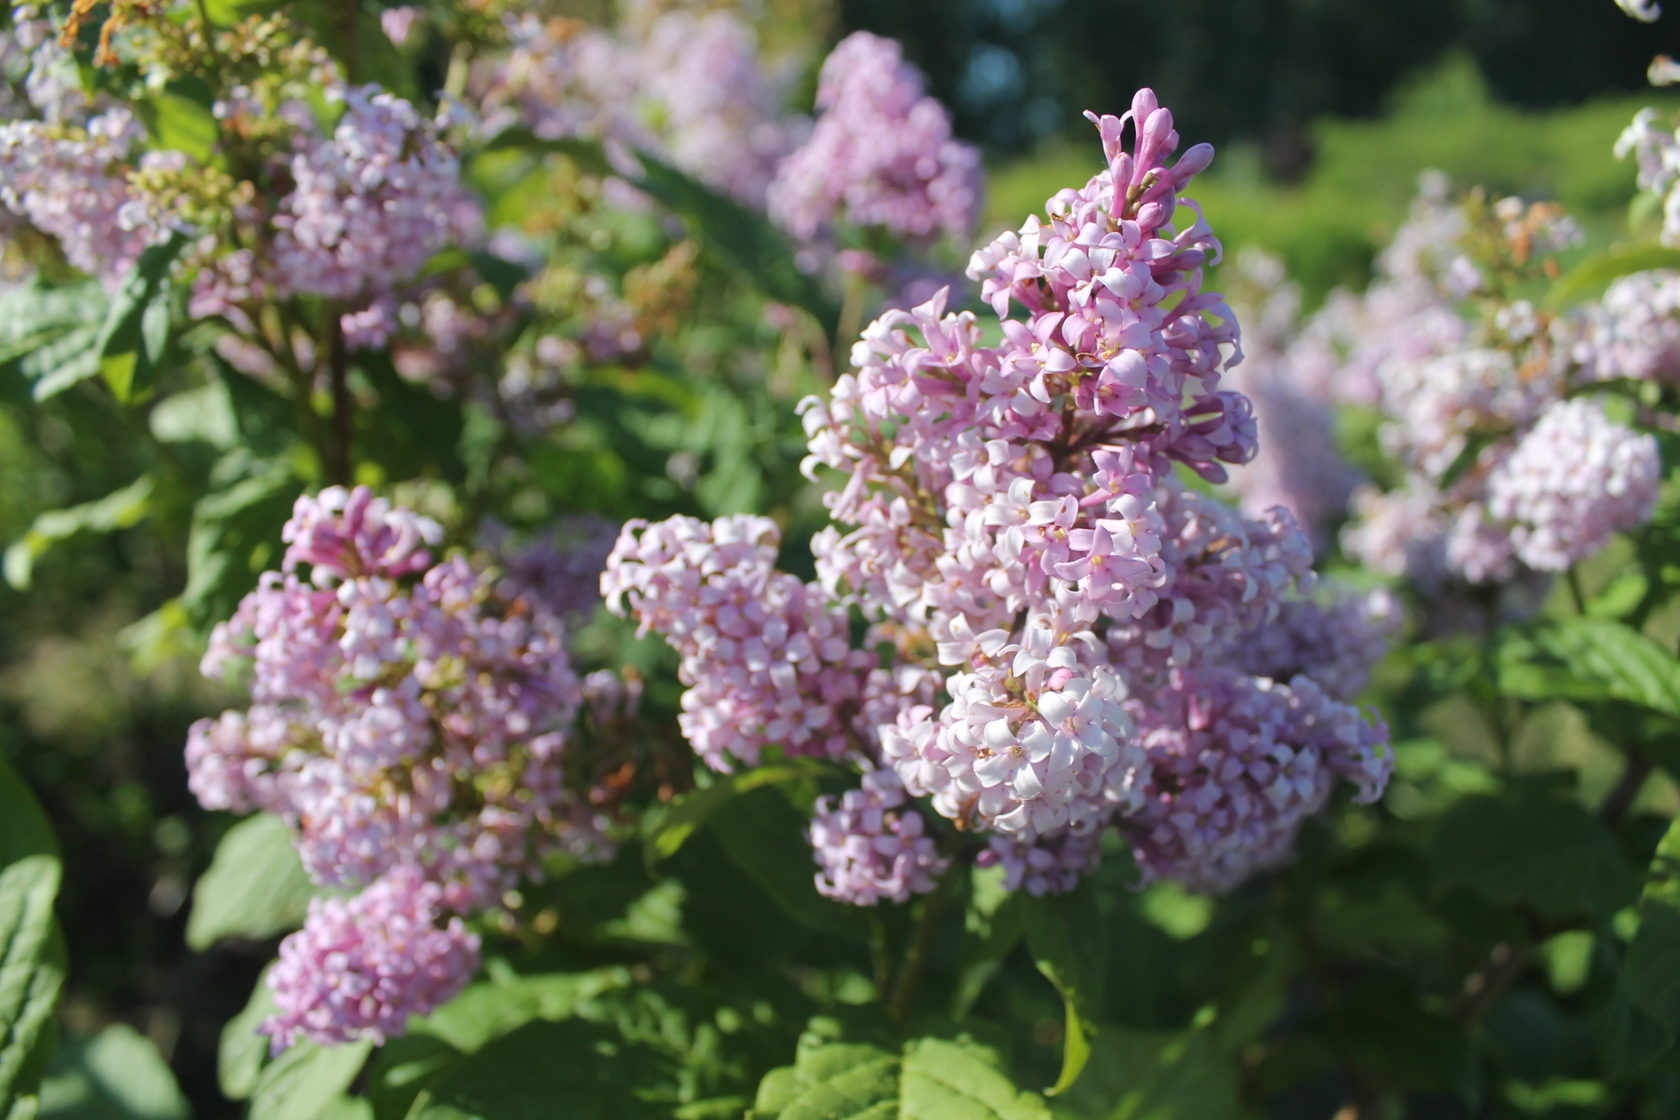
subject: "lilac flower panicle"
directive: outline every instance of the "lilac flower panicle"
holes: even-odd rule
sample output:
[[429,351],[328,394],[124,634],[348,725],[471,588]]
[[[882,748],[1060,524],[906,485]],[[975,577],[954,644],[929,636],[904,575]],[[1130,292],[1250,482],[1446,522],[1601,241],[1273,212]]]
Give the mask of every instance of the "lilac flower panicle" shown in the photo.
[[[1241,359],[1236,317],[1202,277],[1221,245],[1183,190],[1211,160],[1211,147],[1180,148],[1170,113],[1145,89],[1123,117],[1093,117],[1107,159],[1095,177],[1048,200],[1045,213],[974,253],[969,270],[1000,329],[988,329],[973,311],[949,312],[950,292],[882,314],[863,331],[830,394],[801,401],[811,480],[835,479],[823,498],[833,523],[812,537],[815,584],[775,571],[776,526],[756,517],[628,523],[601,582],[609,608],[666,637],[683,657],[684,734],[711,767],[755,762],[767,747],[834,758],[898,780],[890,798],[925,798],[936,816],[911,827],[918,852],[934,826],[986,836],[980,862],[1001,867],[1010,889],[1066,891],[1091,867],[1110,828],[1153,846],[1155,874],[1218,890],[1285,858],[1300,818],[1323,807],[1338,775],[1375,797],[1387,776],[1382,730],[1302,673],[1322,672],[1338,693],[1352,692],[1381,639],[1375,619],[1292,608],[1312,592],[1312,543],[1284,508],[1249,518],[1173,477],[1180,465],[1214,481],[1254,456],[1258,437],[1250,399],[1221,385],[1224,371]],[[896,895],[900,864],[857,864],[865,851],[900,858],[906,836],[855,816],[886,795],[872,776],[848,803],[824,802],[811,831],[824,891],[861,901]],[[852,39],[838,57],[859,56],[856,75],[833,74],[825,102],[863,73],[883,104],[911,105],[921,92],[871,39]],[[1207,730],[1208,703],[1227,703],[1235,739]],[[1236,663],[1261,653],[1287,683],[1247,675]],[[1213,698],[1187,699],[1185,681],[1207,681]],[[866,624],[861,650],[851,642],[852,611]],[[1241,856],[1259,842],[1265,858]]]
[[872,905],[881,900],[903,902],[912,895],[931,892],[950,861],[939,855],[934,837],[927,834],[920,814],[907,804],[906,793],[893,771],[877,770],[864,773],[862,787],[835,798],[825,796],[817,801],[807,835],[818,863],[817,890],[825,896],[857,905]]
[[767,193],[770,216],[797,238],[810,241],[839,222],[857,228],[876,227],[915,243],[969,235],[975,223],[980,201],[980,163],[978,150],[953,138],[948,113],[936,100],[924,94],[921,75],[904,60],[897,42],[857,31],[837,45],[822,67],[817,95],[818,119],[808,139],[781,163]]
[[588,861],[612,853],[615,821],[591,794],[576,789],[567,752],[585,699],[608,716],[634,709],[635,683],[581,682],[571,665],[565,622],[543,597],[456,554],[434,558],[443,531],[437,523],[358,488],[333,487],[299,500],[284,530],[284,571],[267,573],[230,620],[216,628],[203,664],[207,675],[242,679],[250,689],[251,707],[193,725],[186,747],[190,786],[206,808],[273,811],[290,823],[303,866],[319,884],[363,891],[349,900],[323,904],[283,953],[276,981],[283,1011],[270,1032],[280,1046],[299,1036],[328,1041],[399,1034],[405,1015],[434,1005],[463,983],[476,962],[476,947],[458,918],[497,905],[522,877],[541,875],[544,857],[560,851]]
[[1363,802],[1379,797],[1394,764],[1384,728],[1350,705],[1334,701],[1307,677],[1282,683],[1217,669],[1184,673],[1151,699],[1132,703],[1155,776],[1143,810],[1121,822],[1147,879],[1171,878],[1195,889],[1219,891],[1286,860],[1301,822],[1324,805],[1338,776],[1353,782]]
[[392,872],[351,899],[312,899],[304,927],[281,942],[279,960],[268,979],[278,1010],[260,1026],[276,1053],[305,1038],[326,1046],[366,1038],[378,1044],[403,1033],[408,1017],[428,1013],[456,994],[478,970],[480,942],[457,917],[446,917],[441,886],[424,880],[410,868]]
[[1598,551],[1614,533],[1636,528],[1651,519],[1663,471],[1655,437],[1638,434],[1611,421],[1598,403],[1588,398],[1574,398],[1554,403],[1494,471],[1488,482],[1487,515],[1492,522],[1506,528],[1514,555],[1533,570],[1560,571]]

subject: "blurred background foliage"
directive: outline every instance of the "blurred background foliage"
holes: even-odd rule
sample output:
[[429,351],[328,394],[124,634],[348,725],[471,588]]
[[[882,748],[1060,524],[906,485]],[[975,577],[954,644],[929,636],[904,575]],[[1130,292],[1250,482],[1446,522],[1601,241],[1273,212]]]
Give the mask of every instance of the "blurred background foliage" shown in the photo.
[[[1336,285],[1357,285],[1403,216],[1420,171],[1438,167],[1456,182],[1563,202],[1597,241],[1626,228],[1634,168],[1609,158],[1613,140],[1639,106],[1680,100],[1644,89],[1644,67],[1678,25],[1630,22],[1607,0],[1417,0],[1409,5],[1318,0],[926,0],[763,0],[770,41],[826,40],[860,28],[898,38],[953,112],[959,133],[985,146],[990,174],[987,230],[1015,225],[1057,188],[1087,178],[1093,165],[1083,110],[1121,111],[1135,88],[1151,84],[1174,110],[1183,137],[1216,141],[1221,155],[1194,191],[1230,251],[1254,244],[1280,254],[1312,303]],[[182,592],[190,502],[151,502],[163,520],[78,540],[35,567],[27,590],[0,583],[0,739],[42,800],[62,846],[66,871],[60,904],[71,964],[62,1019],[74,1070],[49,1083],[52,1116],[183,1115],[184,1103],[163,1093],[136,1105],[111,1102],[136,1087],[99,1082],[102,1051],[128,1045],[124,1034],[77,1042],[108,1022],[126,1022],[156,1043],[194,1104],[217,1101],[215,1055],[220,1026],[243,1006],[270,945],[188,951],[184,939],[189,891],[230,821],[199,811],[188,791],[181,752],[188,724],[224,701],[198,676],[192,643],[158,634],[156,611]],[[0,380],[0,541],[16,540],[40,513],[98,499],[139,475],[155,456],[191,455],[134,428],[148,419],[100,394],[67,394],[50,412],[32,407],[18,378]],[[1429,708],[1397,728],[1402,773],[1390,801],[1398,815],[1422,815],[1479,772],[1437,765],[1440,751],[1473,759],[1490,753],[1488,730],[1462,712]],[[1198,1054],[1152,1055],[1149,1030],[1178,1016],[1144,953],[1115,957],[1134,993],[1132,1053],[1109,1055],[1114,1085],[1125,1083],[1126,1062],[1196,1077]],[[1583,786],[1601,789],[1612,780],[1615,758],[1564,710],[1541,709],[1519,730],[1517,750],[1584,767]],[[769,440],[739,493],[717,495],[708,508],[764,508],[763,479],[781,479],[801,448],[793,425],[728,415],[715,423]],[[1148,926],[1132,932],[1144,948],[1201,934],[1209,907],[1158,891]],[[1340,899],[1329,930],[1355,941],[1383,924],[1383,897]],[[1580,947],[1563,935],[1545,946],[1549,968],[1586,973]],[[1040,1020],[1057,1012],[1040,994],[1020,994],[1024,1014]],[[625,494],[604,485],[599,504],[616,508]],[[584,16],[605,12],[604,3],[564,5]],[[1654,786],[1649,795],[1672,812],[1672,791]],[[1510,1059],[1545,1064],[1548,1054],[1537,1049]],[[600,432],[600,439],[644,439],[645,433]],[[558,487],[576,483],[554,463]]]

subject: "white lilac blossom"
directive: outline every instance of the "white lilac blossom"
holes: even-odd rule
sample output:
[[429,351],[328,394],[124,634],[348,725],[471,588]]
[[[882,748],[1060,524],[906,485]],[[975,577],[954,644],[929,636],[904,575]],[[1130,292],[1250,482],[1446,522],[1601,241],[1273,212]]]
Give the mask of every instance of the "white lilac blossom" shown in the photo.
[[[206,808],[274,811],[290,824],[304,867],[319,884],[363,891],[350,901],[322,904],[283,954],[276,981],[281,1011],[270,1032],[280,1046],[300,1035],[323,1041],[397,1034],[405,1015],[430,1008],[465,981],[477,948],[453,917],[495,906],[522,877],[537,875],[551,852],[598,860],[611,855],[610,823],[567,771],[573,725],[587,699],[599,710],[627,708],[635,698],[596,679],[586,688],[571,667],[564,621],[542,598],[458,555],[433,556],[442,534],[438,523],[358,489],[335,487],[301,498],[283,532],[285,559],[213,634],[203,671],[247,684],[251,706],[194,724],[187,745],[189,784]],[[415,946],[413,962],[403,965],[404,945]]]
[[1671,246],[1680,245],[1680,133],[1673,121],[1661,118],[1655,108],[1647,107],[1640,110],[1615,142],[1614,153],[1618,159],[1625,159],[1631,154],[1637,164],[1637,186],[1660,199],[1663,214],[1662,243]]
[[816,101],[819,115],[808,139],[781,163],[767,193],[770,216],[799,240],[814,240],[840,226],[878,229],[917,244],[971,235],[980,204],[980,163],[978,150],[954,138],[946,108],[925,93],[921,75],[904,60],[897,42],[857,31],[837,45],[822,66]]
[[1555,402],[1492,473],[1488,481],[1487,515],[1508,537],[1514,556],[1532,570],[1560,571],[1600,550],[1614,533],[1634,528],[1651,519],[1663,471],[1655,438],[1648,434],[1638,434],[1610,420],[1598,403],[1585,397]]
[[[1311,584],[1311,544],[1285,509],[1250,519],[1174,477],[1180,466],[1217,482],[1254,455],[1257,435],[1247,398],[1221,386],[1223,370],[1241,357],[1236,321],[1221,296],[1202,288],[1202,266],[1219,258],[1220,244],[1182,191],[1212,157],[1205,144],[1181,154],[1171,115],[1143,90],[1124,117],[1096,117],[1107,166],[1081,188],[1058,192],[1042,215],[973,254],[969,270],[998,324],[948,309],[945,292],[910,310],[889,310],[864,330],[831,394],[802,401],[809,477],[839,476],[824,498],[833,523],[812,538],[816,583],[775,572],[775,525],[758,517],[628,524],[602,580],[610,608],[665,636],[683,656],[684,730],[701,759],[716,769],[756,760],[771,746],[894,774],[909,797],[927,799],[933,828],[985,837],[973,859],[1003,867],[1007,886],[1037,892],[1068,890],[1095,863],[1103,835],[1116,826],[1166,852],[1182,794],[1248,806],[1254,783],[1274,779],[1243,738],[1227,744],[1205,733],[1193,756],[1149,749],[1139,718],[1152,734],[1206,732],[1164,698],[1190,671],[1236,681],[1299,714],[1288,750],[1320,768],[1290,802],[1271,809],[1264,857],[1240,865],[1239,852],[1255,831],[1240,812],[1205,821],[1194,854],[1160,855],[1158,873],[1219,889],[1283,857],[1300,817],[1320,807],[1340,774],[1375,796],[1387,771],[1383,731],[1354,707],[1332,701],[1305,675],[1286,685],[1227,666]],[[1278,664],[1252,670],[1300,673],[1334,624],[1264,639]],[[852,639],[852,612],[866,625],[860,648]],[[1175,768],[1175,778],[1154,773],[1157,754]],[[845,857],[818,850],[824,870]]]
[[1680,384],[1680,271],[1654,270],[1621,277],[1611,284],[1599,302],[1586,308],[1574,353],[1584,379],[1604,381],[1627,378]]
[[817,801],[807,835],[819,866],[816,878],[817,889],[822,895],[857,905],[872,905],[882,900],[903,902],[913,894],[930,893],[950,862],[939,854],[934,838],[926,832],[924,821],[907,797],[896,775],[888,769],[865,772],[860,788],[846,792],[837,799],[825,796]]

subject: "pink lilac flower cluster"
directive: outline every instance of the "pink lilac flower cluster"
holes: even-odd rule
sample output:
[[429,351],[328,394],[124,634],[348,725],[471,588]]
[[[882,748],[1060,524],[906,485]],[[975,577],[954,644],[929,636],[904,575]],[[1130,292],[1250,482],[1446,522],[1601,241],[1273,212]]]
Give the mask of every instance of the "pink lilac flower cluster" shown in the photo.
[[1612,283],[1598,303],[1587,308],[1573,355],[1586,379],[1608,381],[1622,378],[1680,384],[1680,271],[1655,270],[1623,276]]
[[[1367,487],[1352,502],[1354,517],[1341,533],[1343,548],[1373,570],[1406,577],[1434,593],[1468,585],[1526,583],[1530,573],[1558,572],[1600,549],[1612,534],[1635,529],[1650,518],[1660,471],[1656,442],[1616,422],[1598,405],[1569,397],[1606,379],[1667,376],[1672,322],[1663,305],[1661,275],[1625,277],[1599,302],[1567,315],[1554,315],[1509,292],[1521,280],[1545,276],[1557,253],[1579,241],[1579,231],[1558,207],[1474,193],[1455,203],[1441,178],[1430,176],[1394,241],[1379,258],[1377,276],[1363,296],[1333,296],[1286,351],[1309,395],[1373,404],[1381,413],[1380,444],[1402,469],[1400,485],[1386,492]],[[1324,371],[1340,368],[1345,384],[1325,380]]]
[[518,123],[544,139],[583,137],[607,141],[621,160],[627,148],[640,148],[749,205],[761,206],[777,163],[796,144],[804,124],[782,108],[792,75],[764,64],[755,30],[734,11],[694,12],[678,9],[653,17],[628,20],[617,30],[525,14],[508,16],[509,53],[485,66],[475,80],[485,110],[484,127],[489,134]]
[[1244,361],[1230,372],[1229,384],[1252,400],[1259,437],[1259,451],[1246,467],[1234,473],[1230,483],[1244,512],[1255,517],[1276,505],[1289,509],[1321,550],[1327,548],[1362,477],[1337,447],[1335,432],[1336,412],[1333,400],[1323,390],[1324,376],[1334,377],[1337,355],[1327,352],[1317,337],[1303,332],[1299,286],[1289,281],[1281,259],[1251,247],[1236,255],[1233,307],[1243,325]]
[[[444,138],[449,106],[429,121],[411,103],[373,86],[344,86],[328,68],[326,98],[344,109],[329,131],[321,127],[308,109],[292,101],[279,107],[276,116],[292,125],[290,150],[271,172],[290,187],[269,212],[254,204],[241,207],[234,220],[247,228],[242,240],[260,247],[228,250],[210,235],[197,246],[195,261],[201,265],[189,309],[194,316],[222,315],[239,328],[249,329],[255,301],[313,294],[352,305],[339,320],[352,347],[382,347],[399,327],[397,293],[405,291],[429,259],[449,245],[474,245],[483,237],[481,208],[463,182],[459,156]],[[238,91],[216,106],[222,120],[271,112],[248,91]]]
[[353,301],[386,292],[395,281],[411,278],[444,245],[471,240],[477,233],[480,211],[462,184],[459,158],[411,103],[370,85],[331,90],[345,110],[329,134],[302,136],[288,166],[293,191],[282,199],[273,220],[276,233],[268,266],[280,295],[306,293]]
[[479,966],[479,941],[457,916],[448,916],[441,887],[406,867],[397,868],[351,899],[312,899],[304,928],[283,942],[269,980],[279,1011],[262,1025],[276,1053],[305,1038],[328,1046],[354,1037],[380,1043],[403,1033],[409,1016],[427,1014],[458,992]]
[[1350,705],[1336,701],[1307,676],[1284,682],[1211,667],[1174,671],[1173,680],[1147,702],[1134,702],[1141,742],[1150,759],[1152,778],[1142,809],[1121,819],[1121,829],[1130,841],[1147,878],[1175,880],[1196,889],[1221,892],[1260,870],[1287,861],[1299,821],[1322,808],[1339,778],[1353,783],[1360,801],[1376,800],[1386,783],[1393,759],[1379,750],[1387,732]]
[[[437,559],[440,525],[359,489],[332,488],[300,498],[282,536],[287,546],[282,570],[265,574],[260,585],[214,633],[203,666],[208,676],[244,679],[252,705],[193,725],[186,750],[191,788],[206,808],[274,811],[290,823],[303,865],[319,884],[365,891],[350,902],[321,905],[289,943],[274,981],[281,1008],[268,1029],[280,1043],[300,1032],[321,1042],[391,1033],[404,1016],[430,1006],[467,979],[472,945],[456,924],[436,931],[434,918],[496,906],[521,877],[539,873],[548,852],[576,849],[579,828],[597,859],[611,854],[591,803],[567,784],[567,746],[585,691],[571,667],[564,624],[545,604],[457,555]],[[344,971],[364,968],[365,995],[346,1002]],[[409,941],[422,947],[409,971],[386,958]]]
[[819,115],[809,138],[778,167],[768,194],[770,216],[797,238],[810,242],[838,225],[879,229],[916,244],[944,238],[961,239],[972,235],[980,200],[980,164],[978,150],[953,138],[949,117],[942,104],[925,94],[922,76],[904,60],[897,42],[857,31],[838,44],[821,68],[816,103]]
[[681,676],[686,686],[680,720],[683,732],[702,759],[715,770],[730,770],[736,763],[757,764],[765,747],[777,744],[789,753],[839,758],[852,746],[852,714],[863,704],[863,685],[873,656],[850,645],[848,617],[815,588],[773,568],[780,532],[767,518],[739,514],[710,524],[684,516],[651,525],[638,519],[626,523],[600,582],[609,610],[638,618],[642,634],[657,629],[682,656]]
[[907,805],[908,797],[896,774],[890,770],[875,770],[864,773],[861,788],[846,792],[837,800],[826,796],[817,801],[807,835],[818,860],[817,888],[823,895],[860,905],[871,905],[881,899],[902,903],[912,895],[930,892],[950,862],[939,854],[934,838],[926,833],[924,820],[916,810]]
[[[1221,248],[1183,189],[1212,156],[1205,144],[1180,155],[1170,113],[1145,89],[1124,117],[1095,117],[1108,161],[1099,175],[1050,199],[1046,213],[974,254],[969,271],[999,322],[987,328],[973,312],[947,312],[944,293],[913,309],[889,311],[865,330],[830,396],[802,401],[811,475],[826,466],[844,480],[824,498],[835,524],[813,537],[816,583],[774,573],[776,535],[763,519],[628,525],[602,579],[610,603],[681,650],[691,697],[736,690],[782,719],[745,721],[751,741],[727,753],[749,763],[771,745],[894,772],[905,789],[959,829],[989,837],[981,862],[1003,866],[1007,883],[1031,891],[1066,890],[1088,869],[1112,827],[1166,850],[1208,854],[1218,867],[1199,871],[1193,855],[1157,858],[1151,872],[1222,887],[1238,880],[1247,837],[1271,837],[1247,868],[1273,863],[1305,815],[1322,806],[1333,776],[1347,775],[1374,797],[1390,764],[1382,729],[1302,676],[1281,683],[1234,667],[1247,639],[1311,586],[1311,545],[1285,509],[1252,520],[1181,481],[1181,467],[1214,481],[1253,456],[1257,436],[1247,398],[1220,387],[1223,368],[1240,357],[1236,321],[1220,295],[1202,289],[1202,269]],[[1230,760],[1211,736],[1174,751],[1163,732],[1201,730],[1189,715],[1275,693],[1264,719],[1265,741],[1233,740]],[[689,741],[714,768],[731,762],[687,700]],[[889,652],[894,670],[879,669],[881,653],[854,654],[845,617],[854,609],[866,624],[862,649]],[[1211,817],[1182,795],[1237,805]],[[1273,796],[1281,757],[1296,793]],[[1223,826],[1239,837],[1222,846],[1209,837]]]
[[145,139],[145,129],[127,108],[114,105],[76,125],[28,119],[0,122],[0,205],[57,240],[68,263],[115,289],[128,275],[143,250],[168,235],[168,225],[135,212],[127,175],[131,166],[160,166],[175,158],[176,153],[136,151]]

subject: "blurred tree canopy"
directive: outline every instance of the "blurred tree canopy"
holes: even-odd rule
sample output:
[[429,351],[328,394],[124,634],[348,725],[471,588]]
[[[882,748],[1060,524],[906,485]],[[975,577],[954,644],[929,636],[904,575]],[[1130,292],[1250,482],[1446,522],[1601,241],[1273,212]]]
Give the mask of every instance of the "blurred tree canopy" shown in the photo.
[[1415,0],[1406,4],[1362,4],[1333,0],[1184,0],[1170,5],[1134,0],[930,0],[910,6],[893,0],[841,0],[841,24],[898,38],[931,79],[934,93],[953,108],[958,130],[993,149],[1017,149],[1045,136],[1073,130],[1082,109],[1122,112],[1135,88],[1152,85],[1173,108],[1183,133],[1217,141],[1239,138],[1265,141],[1269,169],[1286,178],[1301,172],[1310,158],[1304,125],[1324,114],[1363,116],[1379,112],[1398,80],[1453,47],[1470,53],[1498,98],[1527,106],[1555,105],[1611,91],[1640,89],[1653,54],[1680,49],[1669,29],[1633,22],[1607,0]]

